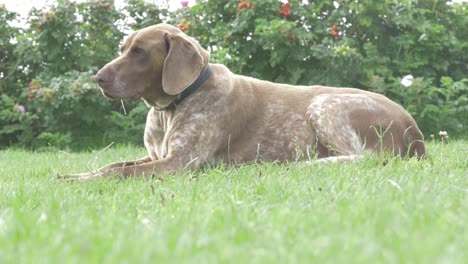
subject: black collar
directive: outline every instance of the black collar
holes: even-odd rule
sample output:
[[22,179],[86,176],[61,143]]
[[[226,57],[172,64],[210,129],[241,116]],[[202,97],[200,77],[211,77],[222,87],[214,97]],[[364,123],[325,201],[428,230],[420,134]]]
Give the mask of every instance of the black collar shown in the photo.
[[162,109],[157,109],[160,110],[169,110],[174,109],[185,99],[193,93],[198,89],[207,81],[210,76],[212,71],[209,63],[208,65],[204,72],[202,72],[198,78],[178,96],[178,98],[174,100],[171,104],[166,107]]

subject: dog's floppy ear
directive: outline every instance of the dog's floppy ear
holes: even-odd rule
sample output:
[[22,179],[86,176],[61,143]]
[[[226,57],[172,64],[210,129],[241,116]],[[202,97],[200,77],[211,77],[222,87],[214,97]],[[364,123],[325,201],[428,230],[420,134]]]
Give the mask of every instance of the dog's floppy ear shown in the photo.
[[170,95],[176,95],[181,93],[197,79],[204,67],[204,59],[195,44],[186,37],[182,35],[172,35],[168,33],[165,36],[166,44],[169,49],[168,54],[164,62],[162,81],[163,91]]

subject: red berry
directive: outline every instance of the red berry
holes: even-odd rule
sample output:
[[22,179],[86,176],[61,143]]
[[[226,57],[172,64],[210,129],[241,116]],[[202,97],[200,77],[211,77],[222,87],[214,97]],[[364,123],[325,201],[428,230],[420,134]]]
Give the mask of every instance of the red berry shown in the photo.
[[336,38],[339,36],[339,32],[335,31],[333,33],[332,31],[332,35],[335,39]]
[[104,3],[102,6],[103,8],[107,10],[108,9],[110,8],[110,3]]
[[291,41],[294,39],[294,36],[291,34],[288,34],[287,38],[290,42]]
[[280,11],[280,15],[286,18],[289,18],[290,16],[290,12],[291,6],[289,2],[288,3],[282,4],[281,7]]
[[246,5],[247,4],[244,0],[243,2],[239,3],[237,8],[238,10],[239,11],[243,9]]
[[247,9],[251,9],[252,7],[253,6],[249,3],[247,3],[246,6]]
[[180,24],[178,24],[178,28],[182,31],[184,32],[188,29],[184,26],[186,25]]
[[286,18],[289,18],[290,17],[290,13],[289,13],[285,11],[280,10],[282,11],[278,12],[280,13],[280,15]]
[[337,25],[333,25],[332,28],[333,31],[338,31],[338,26]]

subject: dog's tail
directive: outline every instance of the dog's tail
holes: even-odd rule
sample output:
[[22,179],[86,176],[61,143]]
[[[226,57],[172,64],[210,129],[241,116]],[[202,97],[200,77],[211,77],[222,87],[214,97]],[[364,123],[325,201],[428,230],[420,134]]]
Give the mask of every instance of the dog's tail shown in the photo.
[[405,140],[407,144],[408,149],[407,150],[407,156],[410,157],[416,157],[420,160],[424,158],[425,158],[426,153],[426,149],[424,141],[424,137],[423,135],[418,128],[410,127],[405,136]]
[[426,150],[425,146],[424,141],[420,140],[416,140],[409,146],[408,153],[410,157],[416,157],[420,160],[424,158],[425,158]]

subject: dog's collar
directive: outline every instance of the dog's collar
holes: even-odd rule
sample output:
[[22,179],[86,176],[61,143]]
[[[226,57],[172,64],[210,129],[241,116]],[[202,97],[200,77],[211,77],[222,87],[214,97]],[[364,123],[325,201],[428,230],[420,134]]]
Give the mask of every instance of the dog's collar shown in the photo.
[[186,98],[194,92],[199,88],[207,81],[211,74],[211,67],[208,63],[207,67],[204,72],[200,74],[200,76],[196,79],[194,83],[193,83],[181,93],[179,97],[174,101],[173,100],[173,104],[178,105]]
[[207,67],[193,83],[188,87],[171,103],[167,106],[163,108],[157,108],[155,109],[161,111],[166,110],[170,110],[174,109],[185,99],[193,93],[198,89],[207,81],[210,76],[212,72],[210,64],[208,64]]

